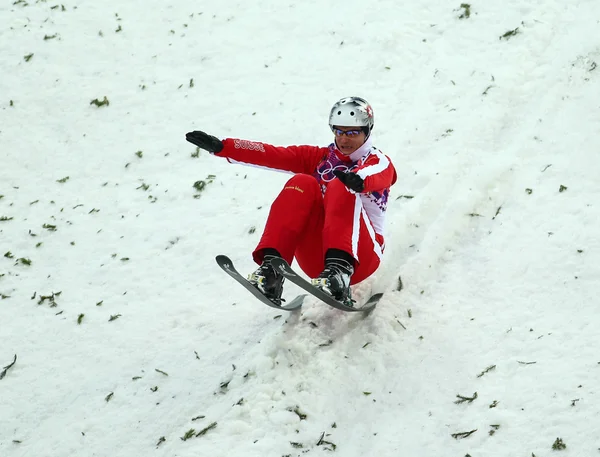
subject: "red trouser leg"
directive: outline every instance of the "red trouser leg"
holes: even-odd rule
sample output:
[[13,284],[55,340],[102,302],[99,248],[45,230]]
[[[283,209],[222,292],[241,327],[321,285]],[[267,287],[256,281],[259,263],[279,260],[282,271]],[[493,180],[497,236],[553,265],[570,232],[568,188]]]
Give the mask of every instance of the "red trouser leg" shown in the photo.
[[[296,174],[288,181],[272,205],[261,240],[253,253],[254,260],[260,264],[263,259],[262,250],[266,248],[275,248],[287,262],[291,264],[293,260],[299,241],[305,239],[307,233],[319,233],[323,224],[323,199],[321,190],[317,181],[313,176],[305,174]],[[316,253],[322,263],[322,252]]]

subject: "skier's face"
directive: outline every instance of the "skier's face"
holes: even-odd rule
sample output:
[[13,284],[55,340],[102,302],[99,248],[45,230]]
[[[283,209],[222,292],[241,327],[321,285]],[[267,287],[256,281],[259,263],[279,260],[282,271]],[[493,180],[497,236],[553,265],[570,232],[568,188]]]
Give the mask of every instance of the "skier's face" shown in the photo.
[[366,133],[359,127],[354,127],[334,126],[333,132],[334,132],[336,143],[339,150],[345,155],[350,155],[363,145],[366,139]]

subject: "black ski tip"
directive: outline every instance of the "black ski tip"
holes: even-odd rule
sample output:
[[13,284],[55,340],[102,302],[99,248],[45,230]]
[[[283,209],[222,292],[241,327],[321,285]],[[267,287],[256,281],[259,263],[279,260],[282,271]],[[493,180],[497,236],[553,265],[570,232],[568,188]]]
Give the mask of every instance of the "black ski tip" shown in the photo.
[[377,294],[373,294],[369,299],[368,302],[377,301],[378,301],[383,297],[384,293],[375,293]]
[[279,270],[285,276],[289,276],[291,267],[290,266],[285,259],[278,257],[271,260],[271,265]]
[[224,255],[217,255],[215,258],[216,262],[219,264],[226,262],[231,262],[231,261],[228,256]]

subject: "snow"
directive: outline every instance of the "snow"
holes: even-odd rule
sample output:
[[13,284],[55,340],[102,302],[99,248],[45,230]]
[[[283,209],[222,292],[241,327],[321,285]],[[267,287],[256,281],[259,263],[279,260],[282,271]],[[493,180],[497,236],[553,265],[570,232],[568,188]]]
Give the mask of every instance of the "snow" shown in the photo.
[[[0,456],[321,456],[546,456],[585,457],[598,454],[600,411],[597,392],[600,368],[597,288],[600,276],[598,149],[600,70],[600,2],[491,1],[471,5],[468,19],[461,4],[426,0],[417,5],[392,2],[222,2],[206,5],[180,1],[51,3],[18,1],[0,6],[0,337]],[[327,116],[332,103],[347,95],[363,96],[375,107],[374,143],[394,160],[399,178],[390,195],[385,263],[375,276],[356,288],[359,298],[379,289],[386,294],[370,317],[343,314],[311,298],[299,313],[284,314],[263,306],[216,267],[214,256],[227,253],[242,273],[254,270],[250,254],[259,239],[271,203],[288,176],[230,164],[188,144],[183,135],[193,129],[276,144],[329,144]],[[106,97],[110,105],[97,107],[89,102]],[[207,184],[200,193],[192,185],[201,179]],[[292,299],[298,290],[289,286],[285,296]],[[552,450],[559,437],[567,448]],[[457,395],[473,399],[456,405]],[[396,290],[400,275],[405,289]]]

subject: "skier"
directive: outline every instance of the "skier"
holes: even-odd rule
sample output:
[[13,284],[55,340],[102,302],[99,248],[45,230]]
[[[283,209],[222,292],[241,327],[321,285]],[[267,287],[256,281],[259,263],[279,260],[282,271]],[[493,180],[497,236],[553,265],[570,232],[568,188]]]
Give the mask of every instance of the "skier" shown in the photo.
[[390,186],[396,182],[396,171],[389,158],[372,145],[371,135],[374,125],[373,109],[364,99],[357,97],[345,97],[333,105],[329,117],[329,125],[334,134],[334,142],[327,147],[311,146],[298,146],[278,147],[259,142],[227,138],[222,141],[202,131],[193,131],[186,134],[186,140],[217,156],[226,158],[229,162],[258,166],[294,174],[272,204],[263,235],[252,256],[259,266],[247,279],[274,303],[281,303],[284,277],[270,265],[273,257],[281,257],[291,264],[294,257],[300,267],[312,280],[312,284],[329,294],[342,303],[352,306],[350,285],[359,283],[374,273],[379,266],[384,248],[384,221]]

